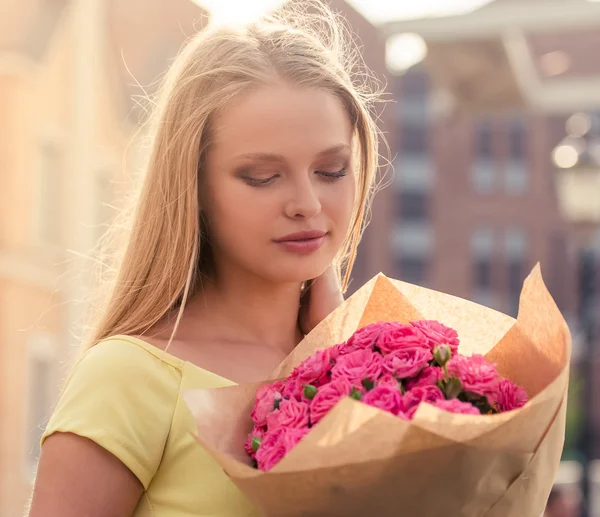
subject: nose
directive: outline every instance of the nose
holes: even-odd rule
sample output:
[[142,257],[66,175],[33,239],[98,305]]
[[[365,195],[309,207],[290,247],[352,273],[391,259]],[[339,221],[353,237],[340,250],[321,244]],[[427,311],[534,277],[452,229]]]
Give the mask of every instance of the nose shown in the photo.
[[291,184],[291,193],[285,207],[285,212],[286,216],[295,219],[311,219],[321,212],[321,203],[319,198],[319,194],[309,175],[304,174],[302,178],[297,180]]

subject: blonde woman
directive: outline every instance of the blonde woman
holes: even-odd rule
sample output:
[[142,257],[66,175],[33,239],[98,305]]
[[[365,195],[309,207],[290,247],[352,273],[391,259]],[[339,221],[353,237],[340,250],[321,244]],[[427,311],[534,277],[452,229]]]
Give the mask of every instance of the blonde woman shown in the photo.
[[182,389],[216,387],[265,379],[307,333],[340,302],[352,268],[377,164],[377,134],[368,103],[374,98],[352,81],[358,53],[345,54],[341,27],[324,7],[307,11],[293,11],[241,28],[208,28],[187,45],[167,74],[156,108],[152,150],[132,223],[109,296],[84,353],[69,376],[62,396],[46,430],[30,512],[30,517],[242,517],[257,513],[193,437],[194,421],[179,396]]

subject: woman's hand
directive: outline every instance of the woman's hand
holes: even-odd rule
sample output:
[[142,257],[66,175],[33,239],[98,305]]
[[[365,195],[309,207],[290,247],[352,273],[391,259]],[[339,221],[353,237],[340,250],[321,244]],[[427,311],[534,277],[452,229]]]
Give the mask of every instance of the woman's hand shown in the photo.
[[299,315],[299,325],[302,332],[305,335],[312,331],[315,327],[344,301],[341,289],[340,281],[334,267],[330,266],[323,274],[313,280],[302,297]]

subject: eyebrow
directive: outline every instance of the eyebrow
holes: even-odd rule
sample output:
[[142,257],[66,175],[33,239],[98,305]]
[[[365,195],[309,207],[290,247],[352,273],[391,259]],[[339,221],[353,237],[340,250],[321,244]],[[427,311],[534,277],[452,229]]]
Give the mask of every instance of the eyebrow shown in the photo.
[[[250,159],[258,161],[275,162],[279,163],[287,161],[283,155],[270,153],[257,152],[259,153],[249,153],[241,155],[237,158]],[[351,147],[347,144],[338,144],[317,153],[316,158],[322,158],[338,154],[344,151],[350,151]]]

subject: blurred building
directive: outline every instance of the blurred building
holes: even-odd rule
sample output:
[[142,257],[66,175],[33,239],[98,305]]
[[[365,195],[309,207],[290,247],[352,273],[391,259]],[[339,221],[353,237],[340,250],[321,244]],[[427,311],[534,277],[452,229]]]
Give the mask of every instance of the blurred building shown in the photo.
[[[203,12],[190,2],[130,1],[72,0],[26,0],[19,2],[0,0],[0,245],[0,517],[21,515],[31,489],[41,434],[77,346],[92,284],[92,252],[112,216],[115,197],[127,191],[127,177],[133,166],[123,160],[141,112],[131,98],[135,79],[146,86],[164,70]],[[170,10],[180,7],[176,17]]]
[[108,42],[97,20],[102,14],[95,2],[82,2],[77,8],[60,1],[29,0],[21,2],[0,1],[0,164],[1,170],[0,217],[0,516],[12,516],[21,514],[33,478],[41,429],[64,373],[61,367],[71,345],[72,322],[78,319],[80,306],[72,302],[85,296],[84,285],[71,277],[71,265],[78,263],[77,254],[86,254],[95,245],[100,228],[107,218],[105,203],[109,202],[111,178],[118,172],[128,130],[123,123],[123,98],[118,81],[116,60],[106,53]]
[[540,262],[546,280],[560,306],[567,311],[573,310],[573,254],[570,250],[569,229],[560,217],[553,185],[551,156],[554,147],[564,135],[564,123],[530,111],[515,109],[475,114],[460,112],[446,113],[439,111],[439,103],[426,67],[413,69],[397,80],[398,155],[395,161],[397,198],[395,218],[397,222],[392,241],[396,270],[404,280],[468,298],[506,313],[516,315],[522,282],[535,264]]

